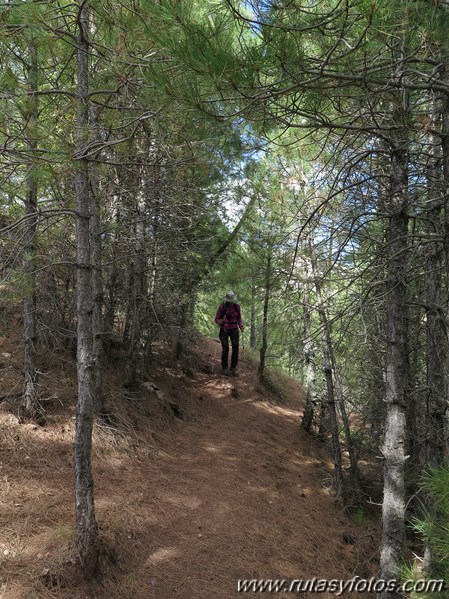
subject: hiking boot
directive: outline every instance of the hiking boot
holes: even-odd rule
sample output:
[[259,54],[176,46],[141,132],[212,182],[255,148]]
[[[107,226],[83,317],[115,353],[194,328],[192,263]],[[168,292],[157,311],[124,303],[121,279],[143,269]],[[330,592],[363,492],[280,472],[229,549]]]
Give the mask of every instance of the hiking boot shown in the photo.
[[229,371],[227,367],[223,367],[222,370],[222,374],[226,376],[229,375]]
[[238,375],[236,367],[231,367],[230,371],[231,375],[237,377],[235,376],[239,376]]

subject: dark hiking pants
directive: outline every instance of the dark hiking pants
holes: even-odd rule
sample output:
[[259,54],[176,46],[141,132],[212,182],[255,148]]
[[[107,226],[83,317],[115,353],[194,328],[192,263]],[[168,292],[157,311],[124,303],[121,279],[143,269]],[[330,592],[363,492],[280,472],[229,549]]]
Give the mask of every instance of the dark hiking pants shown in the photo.
[[228,369],[229,342],[229,338],[231,341],[232,349],[231,364],[231,368],[235,368],[238,364],[239,342],[239,329],[231,329],[226,331],[221,327],[219,336],[222,346],[222,367]]

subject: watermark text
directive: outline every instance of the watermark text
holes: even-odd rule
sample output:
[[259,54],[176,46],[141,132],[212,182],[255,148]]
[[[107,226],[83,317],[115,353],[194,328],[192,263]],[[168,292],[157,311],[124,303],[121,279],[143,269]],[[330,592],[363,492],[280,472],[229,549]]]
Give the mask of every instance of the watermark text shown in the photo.
[[378,579],[374,578],[366,579],[356,576],[347,580],[314,578],[310,579],[294,579],[290,580],[282,579],[241,579],[237,581],[237,591],[241,593],[250,592],[295,593],[305,592],[312,593],[333,593],[337,596],[341,596],[347,593],[381,592],[420,593],[432,593],[444,591],[445,585],[444,580],[440,579],[425,580],[421,579],[412,579],[404,581]]

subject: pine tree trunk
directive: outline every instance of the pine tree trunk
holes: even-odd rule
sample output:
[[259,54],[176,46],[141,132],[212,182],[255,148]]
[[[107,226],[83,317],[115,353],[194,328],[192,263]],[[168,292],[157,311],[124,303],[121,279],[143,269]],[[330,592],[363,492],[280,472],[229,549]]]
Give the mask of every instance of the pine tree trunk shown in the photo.
[[311,241],[310,246],[312,274],[314,279],[317,302],[317,308],[322,329],[324,364],[324,370],[327,392],[327,399],[328,413],[330,421],[334,459],[335,481],[335,490],[338,501],[344,505],[345,501],[345,489],[342,466],[342,461],[339,434],[338,419],[335,398],[335,390],[333,374],[332,349],[329,324],[326,313],[322,295],[322,291],[314,255],[313,254],[314,250]]
[[[106,302],[103,326],[104,334],[103,347],[106,354],[110,355],[112,343],[112,339],[116,317],[116,288],[119,278],[118,274],[117,261],[118,236],[116,232],[112,232],[111,251],[109,259],[109,265],[107,273],[105,289],[106,293]],[[120,213],[117,208],[115,216],[115,221],[118,229],[120,224]]]
[[93,395],[95,399],[95,408],[97,413],[103,412],[102,373],[102,365],[104,352],[103,337],[103,293],[102,270],[102,251],[101,236],[100,193],[98,186],[98,181],[91,176],[91,185],[92,189],[91,202],[91,216],[90,221],[92,276],[93,309],[92,318],[93,340]]
[[180,359],[184,357],[186,348],[187,324],[189,305],[187,298],[184,298],[180,304],[178,308],[178,325],[177,338],[175,350],[175,359]]
[[[428,240],[426,246],[427,251],[426,262],[426,353],[427,387],[427,450],[426,454],[427,464],[436,465],[443,465],[446,460],[446,452],[445,423],[447,390],[444,364],[447,353],[445,334],[444,312],[441,300],[441,280],[443,249],[441,239],[442,233],[441,229],[442,197],[440,191],[439,160],[437,140],[432,138],[433,146],[428,181],[428,193],[429,197],[426,224],[426,229]],[[436,131],[437,123],[437,107],[434,99],[433,106],[432,129]]]
[[143,219],[139,206],[136,212],[135,246],[134,258],[132,268],[132,280],[131,293],[130,316],[129,341],[127,351],[124,381],[124,386],[131,389],[137,385],[137,367],[142,336],[141,330],[144,307],[145,293],[145,257],[144,252],[145,248],[144,227]]
[[[444,243],[445,265],[446,291],[445,321],[446,339],[446,347],[449,347],[449,97],[444,95],[442,105],[442,144],[443,166],[443,192],[445,200],[444,207]],[[447,409],[444,416],[445,444],[443,449],[446,463],[449,459],[448,444],[449,433],[448,428],[448,416]],[[446,383],[445,387],[446,395],[446,399],[449,400],[449,377],[446,377]],[[449,373],[449,350],[446,356],[446,373]],[[449,74],[444,72],[444,80],[449,82]],[[446,59],[446,65],[448,59],[446,53],[443,54]]]
[[26,413],[31,416],[36,415],[38,397],[36,389],[37,379],[36,330],[36,246],[35,241],[37,230],[37,218],[38,184],[35,172],[36,146],[36,131],[38,116],[38,105],[36,93],[38,89],[38,62],[36,46],[32,41],[29,46],[28,76],[29,106],[27,118],[26,138],[29,152],[32,161],[27,170],[27,194],[25,210],[28,217],[25,224],[24,245],[25,263],[24,270],[26,287],[23,302],[23,329],[24,351],[24,380],[23,403]]
[[338,371],[332,344],[330,344],[331,359],[334,371],[336,391],[337,391],[338,404],[343,425],[344,436],[349,458],[350,466],[350,476],[352,491],[356,497],[359,497],[360,490],[359,479],[360,478],[356,450],[353,441],[353,437],[351,433],[349,420],[346,409],[343,392],[343,387]]
[[[407,379],[408,383],[406,413],[406,438],[405,449],[407,457],[405,464],[405,492],[408,499],[408,509],[412,512],[416,509],[420,509],[420,499],[417,494],[420,485],[419,478],[421,471],[421,452],[423,441],[419,425],[425,417],[422,413],[422,406],[419,395],[415,392],[418,384],[418,378],[421,374],[420,369],[422,358],[424,354],[424,342],[420,339],[415,339],[409,350],[409,354]],[[409,311],[409,331],[419,331],[422,325],[421,297],[415,299],[412,295],[409,299],[410,306],[419,306],[413,312]]]
[[92,317],[94,300],[92,292],[92,265],[90,227],[91,210],[89,188],[89,170],[88,159],[81,157],[89,137],[88,132],[88,7],[87,2],[81,1],[78,15],[79,31],[77,42],[77,59],[78,69],[77,92],[78,104],[77,127],[77,158],[75,180],[76,202],[77,284],[77,361],[78,395],[75,442],[74,446],[77,546],[82,568],[86,578],[91,579],[95,572],[98,554],[98,531],[95,517],[94,500],[94,488],[91,458],[93,425],[94,417],[93,372],[94,363]]
[[268,249],[265,276],[264,305],[263,303],[262,333],[262,335],[258,373],[260,380],[263,380],[266,364],[266,356],[268,344],[267,336],[268,334],[268,317],[269,303],[271,291],[271,271],[272,249],[270,246]]
[[[426,395],[426,464],[434,466],[443,466],[446,460],[445,449],[446,445],[445,432],[446,398],[446,375],[444,369],[447,352],[444,316],[444,310],[441,299],[441,282],[443,250],[441,221],[443,202],[441,194],[441,181],[439,168],[441,149],[435,135],[430,135],[431,146],[428,173],[428,198],[425,224],[427,236],[426,274],[425,278],[426,290],[426,372],[427,376]],[[434,565],[434,557],[432,547],[426,542],[423,564],[424,571],[431,575]],[[431,131],[437,131],[439,119],[437,98],[432,97],[430,104],[430,113]],[[427,495],[424,500],[429,514],[435,511],[434,500]],[[415,469],[409,472],[416,477],[418,470],[415,464]]]
[[155,329],[158,323],[156,304],[156,294],[159,266],[158,256],[161,212],[161,201],[159,196],[160,164],[155,167],[155,173],[153,183],[154,206],[152,218],[152,231],[150,249],[150,273],[148,287],[148,294],[149,300],[148,304],[147,325],[148,327],[145,348],[145,364],[148,368],[151,359],[153,342],[155,335]]
[[255,350],[257,341],[256,336],[256,314],[255,291],[255,287],[254,280],[252,280],[251,289],[251,299],[250,322],[250,349]]
[[307,261],[304,261],[305,280],[302,289],[302,295],[303,299],[302,304],[304,360],[305,362],[305,375],[304,379],[306,396],[306,403],[302,421],[302,425],[306,432],[311,433],[314,420],[316,419],[315,410],[317,403],[316,390],[315,386],[316,378],[315,347],[311,332],[311,320],[312,316],[311,311],[309,287],[309,277]]
[[329,416],[327,406],[327,393],[323,393],[320,399],[319,419],[318,430],[318,439],[322,442],[326,442],[327,436],[329,429]]
[[[383,450],[384,464],[384,493],[382,509],[382,532],[380,566],[382,579],[400,578],[399,571],[401,565],[404,540],[405,490],[404,472],[405,448],[405,417],[408,363],[407,346],[407,295],[406,291],[408,247],[407,181],[408,177],[408,141],[405,133],[402,129],[402,136],[398,135],[391,142],[391,167],[389,201],[389,221],[386,238],[388,249],[387,284],[387,357],[386,380],[386,418]],[[398,106],[394,111],[393,122],[402,127],[408,105],[405,92],[403,97],[398,98]],[[382,599],[392,599],[400,596],[397,592],[386,592],[379,594]]]

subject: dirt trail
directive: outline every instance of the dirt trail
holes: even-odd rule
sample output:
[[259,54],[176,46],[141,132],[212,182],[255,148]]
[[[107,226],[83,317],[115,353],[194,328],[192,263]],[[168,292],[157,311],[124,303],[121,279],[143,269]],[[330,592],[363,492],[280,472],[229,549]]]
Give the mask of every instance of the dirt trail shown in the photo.
[[[343,534],[351,533],[356,537],[366,534],[340,511],[329,492],[331,465],[328,451],[304,434],[299,425],[300,388],[293,386],[298,394],[289,407],[270,404],[254,389],[256,372],[243,362],[237,379],[218,376],[219,366],[215,342],[206,339],[197,355],[193,379],[184,379],[178,401],[187,414],[171,441],[165,440],[163,454],[149,464],[141,464],[139,488],[134,490],[151,515],[148,529],[143,536],[149,541],[136,568],[136,576],[150,585],[138,597],[147,598],[149,589],[161,599],[178,597],[204,599],[211,597],[222,599],[237,596],[237,580],[245,578],[350,578],[357,565],[357,547],[344,543]],[[203,373],[206,364],[213,364],[214,375]],[[261,594],[246,593],[240,596],[254,597]],[[163,379],[157,382],[164,387]]]
[[[39,590],[32,599],[85,599],[150,599],[194,599],[242,597],[260,597],[261,593],[237,593],[237,579],[349,578],[355,573],[365,577],[371,575],[365,564],[366,530],[356,524],[337,507],[329,490],[332,468],[329,451],[307,436],[300,428],[300,389],[292,383],[288,405],[275,405],[255,389],[255,372],[243,361],[238,379],[217,376],[219,368],[217,344],[210,339],[198,343],[188,373],[177,378],[166,369],[155,370],[152,380],[163,390],[165,398],[176,401],[183,413],[183,419],[162,427],[151,437],[144,417],[134,422],[138,432],[134,440],[123,448],[119,437],[114,447],[114,436],[103,446],[107,434],[98,429],[95,445],[96,507],[102,537],[115,555],[116,563],[107,565],[107,575],[89,590],[61,576],[50,584],[41,573],[55,567],[56,541],[43,543],[44,528],[21,532],[30,537],[29,545],[36,548],[18,557],[17,574],[24,576],[24,570],[37,572],[26,582]],[[52,499],[46,513],[50,521],[65,520],[71,524],[72,505],[70,467],[70,431],[66,428],[62,437],[55,438],[56,431],[29,430],[41,461],[51,457],[51,482],[34,467],[32,486],[26,462],[22,463],[23,488],[22,499],[28,502],[29,526],[39,511],[37,501],[45,484],[52,489]],[[11,584],[2,599],[25,599],[24,582],[15,587]],[[356,544],[347,544],[343,535],[353,535]],[[16,495],[20,495],[20,485],[16,474]],[[8,562],[10,582],[14,564]]]

